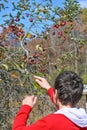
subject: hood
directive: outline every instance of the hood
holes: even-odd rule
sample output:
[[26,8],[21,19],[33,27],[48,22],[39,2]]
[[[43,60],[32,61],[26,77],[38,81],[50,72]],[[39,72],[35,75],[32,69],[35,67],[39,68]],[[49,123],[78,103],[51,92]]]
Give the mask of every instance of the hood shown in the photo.
[[87,114],[83,108],[67,108],[65,107],[61,109],[54,113],[57,114],[63,114],[65,116],[78,126],[82,128],[87,127]]

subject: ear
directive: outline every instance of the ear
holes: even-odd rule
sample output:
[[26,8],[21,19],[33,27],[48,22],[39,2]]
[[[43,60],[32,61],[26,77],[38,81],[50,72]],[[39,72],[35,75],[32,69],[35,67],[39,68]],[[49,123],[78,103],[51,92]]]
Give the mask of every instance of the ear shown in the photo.
[[54,92],[55,98],[58,98],[58,92],[56,88],[55,90],[55,94]]
[[53,96],[54,104],[57,105],[58,97],[58,93],[56,88]]

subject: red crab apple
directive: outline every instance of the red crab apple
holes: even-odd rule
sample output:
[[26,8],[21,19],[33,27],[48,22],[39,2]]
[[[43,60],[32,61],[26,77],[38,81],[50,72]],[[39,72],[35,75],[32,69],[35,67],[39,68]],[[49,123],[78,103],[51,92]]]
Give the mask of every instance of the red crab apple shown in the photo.
[[38,53],[34,53],[33,57],[36,58],[38,58],[39,54]]
[[64,38],[63,41],[67,40],[66,39],[66,36],[62,37]]
[[59,25],[58,24],[54,24],[54,26],[52,27],[59,28]]
[[52,35],[55,35],[55,32],[52,32]]
[[25,60],[22,61],[26,64],[27,62],[26,58]]
[[62,34],[62,32],[58,32],[58,38],[61,38]]
[[28,20],[31,22],[33,22],[33,19],[31,18]]
[[14,22],[14,18],[12,18],[11,20],[12,24]]
[[26,60],[27,57],[25,56],[27,55],[23,55],[22,59],[25,60]]
[[64,26],[66,25],[66,21],[61,21],[61,25]]
[[8,56],[4,55],[2,57],[3,59],[7,59],[5,58]]
[[20,18],[18,16],[15,21],[18,22],[20,21]]
[[45,68],[40,68],[40,72],[44,73],[46,71]]
[[36,64],[36,60],[32,59],[30,61],[31,64]]
[[23,33],[22,32],[20,36],[23,38],[25,34]]

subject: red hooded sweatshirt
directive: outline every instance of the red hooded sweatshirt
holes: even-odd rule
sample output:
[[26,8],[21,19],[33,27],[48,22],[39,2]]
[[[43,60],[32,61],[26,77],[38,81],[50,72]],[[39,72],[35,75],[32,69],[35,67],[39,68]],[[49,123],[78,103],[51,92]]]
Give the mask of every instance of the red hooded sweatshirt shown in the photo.
[[[50,114],[47,116],[46,116],[39,120],[35,123],[27,125],[27,120],[29,117],[29,115],[32,109],[31,107],[27,105],[23,105],[16,116],[14,120],[13,127],[12,125],[12,130],[65,130],[63,129],[68,130],[87,130],[87,114],[83,108],[68,108],[64,107],[63,109],[57,110],[57,112]],[[49,97],[50,95],[52,102],[53,100],[53,88],[50,88],[48,91]]]

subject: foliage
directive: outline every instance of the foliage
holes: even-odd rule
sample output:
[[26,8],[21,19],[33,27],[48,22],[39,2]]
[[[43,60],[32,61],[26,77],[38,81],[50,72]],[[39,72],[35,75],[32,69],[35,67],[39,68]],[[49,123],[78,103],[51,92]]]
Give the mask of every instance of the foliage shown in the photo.
[[[87,12],[87,8],[83,8],[82,10],[81,8],[81,12],[80,16],[82,21],[84,25],[83,28],[84,26],[84,33],[86,33],[87,33],[87,14],[86,16]],[[85,35],[86,34],[84,34],[84,35]]]
[[76,20],[79,13],[81,9],[80,8],[79,2],[76,0],[66,0],[62,3],[64,4],[64,9],[61,9],[58,14],[60,17],[61,15],[61,19],[64,19],[68,21],[72,21]]
[[81,76],[83,80],[83,83],[86,84],[87,84],[87,74],[85,74]]
[[52,84],[56,75],[62,71],[70,69],[76,71],[79,63],[78,60],[82,60],[81,59],[83,53],[81,49],[85,50],[83,45],[87,44],[86,43],[85,39],[80,36],[80,28],[81,22],[78,22],[77,16],[80,10],[79,5],[77,1],[67,0],[63,3],[65,7],[62,9],[57,6],[53,6],[51,0],[45,0],[40,2],[36,2],[35,0],[30,1],[28,0],[18,0],[14,2],[8,0],[0,1],[1,6],[0,8],[1,12],[5,11],[10,8],[8,3],[11,2],[11,9],[10,13],[2,13],[3,22],[0,26],[1,26],[0,39],[0,94],[0,99],[1,103],[0,108],[0,116],[1,130],[11,129],[12,120],[16,112],[20,105],[21,100],[26,94],[30,94],[34,93],[38,96],[42,96],[43,93],[46,93],[35,83],[33,75],[45,76]]

